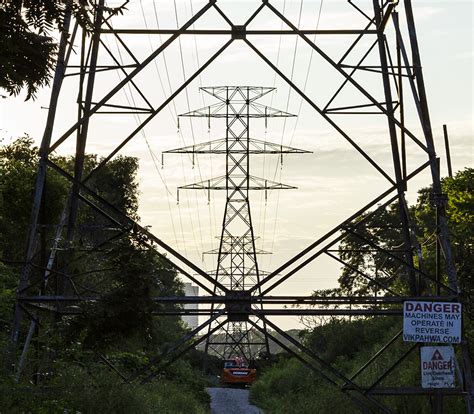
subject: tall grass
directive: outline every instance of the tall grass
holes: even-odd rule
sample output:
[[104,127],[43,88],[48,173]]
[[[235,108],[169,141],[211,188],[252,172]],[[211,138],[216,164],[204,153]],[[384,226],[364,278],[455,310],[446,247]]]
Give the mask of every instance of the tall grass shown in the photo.
[[[295,358],[286,358],[264,371],[251,388],[251,401],[269,414],[341,414],[358,412],[358,409],[345,393],[302,364]],[[393,320],[372,320],[374,319],[339,322],[316,328],[306,335],[306,345],[341,372],[347,377],[351,377],[370,357],[393,337],[399,328]],[[385,379],[381,381],[380,386],[385,387],[407,386],[420,384],[419,352],[415,350]],[[408,345],[400,340],[392,345],[389,350],[380,357],[354,381],[361,386],[371,386],[406,350]],[[394,397],[376,397],[398,414],[427,414],[431,412],[430,400],[428,397],[411,395]],[[445,397],[444,402],[444,412],[455,414],[467,412],[463,399],[458,397]]]
[[27,413],[38,414],[60,414],[69,413],[94,414],[98,413],[103,414],[161,413],[170,414],[204,414],[209,412],[209,398],[204,389],[204,384],[188,384],[184,381],[174,381],[167,379],[162,379],[146,384],[126,384],[114,374],[109,372],[101,372],[92,376],[83,367],[74,367],[66,370],[47,383],[47,386],[15,386],[11,383],[4,383],[0,385],[0,413],[5,414]]

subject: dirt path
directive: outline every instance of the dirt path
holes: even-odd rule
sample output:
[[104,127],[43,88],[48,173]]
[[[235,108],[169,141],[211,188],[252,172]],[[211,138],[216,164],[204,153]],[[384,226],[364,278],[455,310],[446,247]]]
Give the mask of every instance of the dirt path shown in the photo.
[[208,388],[207,391],[211,397],[211,414],[263,414],[263,411],[257,407],[249,404],[249,391],[245,389],[225,388]]

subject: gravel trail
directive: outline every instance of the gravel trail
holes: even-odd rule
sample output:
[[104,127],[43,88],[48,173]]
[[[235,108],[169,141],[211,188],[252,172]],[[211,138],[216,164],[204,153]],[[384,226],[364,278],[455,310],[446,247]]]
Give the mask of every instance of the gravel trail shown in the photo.
[[263,414],[263,411],[257,407],[249,403],[249,390],[244,389],[226,388],[207,388],[207,391],[211,397],[211,414]]

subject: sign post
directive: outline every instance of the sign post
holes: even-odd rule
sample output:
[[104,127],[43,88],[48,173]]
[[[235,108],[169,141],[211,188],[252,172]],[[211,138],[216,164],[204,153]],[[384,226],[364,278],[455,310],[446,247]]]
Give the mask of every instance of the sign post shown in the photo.
[[422,388],[434,389],[445,388],[455,388],[455,361],[454,350],[452,346],[425,346],[420,348],[420,355],[422,384]]
[[462,303],[444,302],[412,301],[404,301],[403,336],[404,342],[419,342],[452,344],[461,342],[461,323]]

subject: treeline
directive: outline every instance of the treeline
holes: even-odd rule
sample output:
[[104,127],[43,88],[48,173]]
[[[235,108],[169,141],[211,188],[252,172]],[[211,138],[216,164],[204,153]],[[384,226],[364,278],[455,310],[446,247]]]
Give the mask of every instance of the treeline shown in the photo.
[[[375,240],[379,246],[394,251],[403,244],[399,223],[397,205],[381,211],[356,230],[364,239],[348,233],[340,245],[341,257],[349,266],[343,266],[338,288],[327,291],[314,292],[316,296],[336,295],[385,295],[381,283],[396,294],[409,295],[409,284],[407,280],[396,276],[402,274],[402,267],[396,257],[403,258],[403,252],[394,253],[395,257],[388,258],[386,254],[374,250],[368,241]],[[347,393],[343,393],[290,355],[281,355],[279,362],[266,370],[252,387],[251,394],[253,402],[271,414],[353,413],[357,410]],[[401,330],[401,318],[388,316],[344,319],[322,319],[305,320],[308,329],[301,332],[301,339],[306,346],[349,378]],[[447,212],[454,258],[459,284],[463,291],[462,299],[464,303],[464,330],[471,348],[474,340],[473,312],[471,299],[474,292],[474,260],[473,256],[474,238],[474,169],[466,168],[451,178],[445,178],[442,182],[443,191],[448,197]],[[412,225],[423,253],[423,269],[427,274],[435,275],[435,255],[436,229],[434,209],[430,204],[430,187],[419,191],[417,203],[409,208],[414,221]],[[361,385],[373,384],[409,347],[399,338],[378,359],[359,375],[354,378],[355,383]],[[412,386],[420,383],[419,356],[415,349],[386,377],[378,385],[383,387],[400,386]],[[431,401],[428,397],[410,395],[403,397],[377,397],[395,412],[405,414],[431,412]],[[461,397],[445,397],[443,403],[445,413],[466,413],[466,407]],[[428,280],[421,279],[418,286],[422,294],[435,293],[434,288]],[[376,280],[369,280],[354,269],[377,276]],[[441,275],[443,283],[447,284],[447,274],[443,271]],[[459,351],[456,359],[462,360]],[[442,294],[449,293],[442,289]]]
[[[133,232],[127,232],[83,203],[80,204],[73,240],[56,239],[57,227],[61,220],[70,192],[70,185],[60,174],[48,169],[38,236],[38,246],[29,275],[30,294],[73,294],[84,297],[101,296],[101,302],[44,305],[34,311],[38,321],[19,381],[15,382],[20,350],[5,357],[0,380],[1,412],[61,413],[65,412],[104,413],[154,412],[175,413],[203,413],[208,411],[209,396],[204,391],[207,381],[201,372],[202,353],[196,352],[161,371],[153,364],[174,342],[188,331],[178,316],[164,317],[151,316],[157,305],[152,301],[153,296],[183,295],[182,285],[168,261]],[[0,349],[8,350],[13,309],[19,277],[23,265],[38,159],[38,150],[29,137],[23,137],[0,149]],[[116,157],[97,172],[88,182],[88,186],[119,210],[136,219],[138,206],[137,159],[129,157]],[[157,379],[144,385],[124,380],[148,369]],[[74,157],[53,156],[51,160],[69,173],[73,171]],[[100,164],[100,157],[88,155],[85,161],[85,177]],[[45,271],[54,242],[56,257],[49,276],[45,279]],[[19,343],[23,343],[31,322],[25,316]]]

